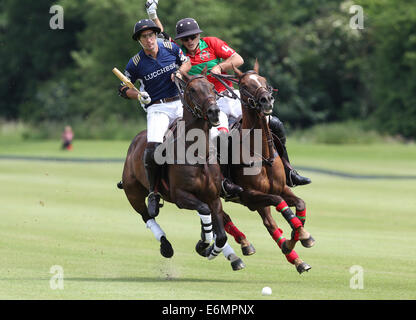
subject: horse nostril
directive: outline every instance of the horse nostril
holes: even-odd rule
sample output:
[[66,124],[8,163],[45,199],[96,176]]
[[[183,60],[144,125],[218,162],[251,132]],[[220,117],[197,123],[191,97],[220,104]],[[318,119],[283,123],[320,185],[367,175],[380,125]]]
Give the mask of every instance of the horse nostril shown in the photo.
[[263,97],[260,99],[260,103],[263,104],[264,104],[268,103],[267,98]]
[[219,114],[220,110],[216,108],[210,108],[209,110],[208,108],[208,113],[213,115],[214,116]]

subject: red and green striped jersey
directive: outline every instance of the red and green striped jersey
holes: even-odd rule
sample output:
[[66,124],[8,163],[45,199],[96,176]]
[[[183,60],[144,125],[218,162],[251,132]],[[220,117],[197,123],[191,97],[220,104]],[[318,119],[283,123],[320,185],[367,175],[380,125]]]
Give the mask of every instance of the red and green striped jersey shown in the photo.
[[[208,68],[208,73],[209,75],[211,69],[216,65],[217,65],[224,60],[232,56],[236,51],[230,48],[226,42],[218,38],[214,37],[205,37],[200,39],[199,46],[195,55],[193,56],[189,54],[184,46],[182,46],[183,51],[190,59],[192,66],[191,70],[189,72],[190,75],[200,74],[206,65]],[[208,80],[215,85],[216,89],[219,93],[227,89],[216,79],[212,76],[208,75]],[[232,87],[232,83],[228,81],[225,82]]]

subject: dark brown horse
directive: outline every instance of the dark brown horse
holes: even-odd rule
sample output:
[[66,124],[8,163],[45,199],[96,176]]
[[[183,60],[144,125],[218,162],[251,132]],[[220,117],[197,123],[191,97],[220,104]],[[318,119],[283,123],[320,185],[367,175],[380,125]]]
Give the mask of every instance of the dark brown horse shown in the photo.
[[[272,114],[273,100],[271,89],[266,79],[258,74],[259,66],[257,60],[253,70],[243,73],[239,69],[234,68],[239,84],[242,107],[242,121],[239,134],[241,145],[249,146],[253,156],[256,160],[252,163],[244,163],[242,146],[240,149],[240,165],[232,165],[231,170],[231,176],[234,182],[244,188],[244,192],[240,194],[240,202],[251,210],[258,211],[267,230],[282,250],[288,261],[294,264],[299,274],[311,268],[308,264],[302,261],[293,249],[299,239],[304,247],[312,247],[315,241],[310,234],[304,227],[306,209],[304,201],[296,196],[286,184],[286,179],[283,164],[274,145],[272,136],[267,121],[267,116]],[[289,223],[292,228],[292,239],[286,241],[271,214],[270,206],[275,207]],[[255,139],[254,133],[256,129],[261,131],[261,154],[253,154]],[[258,165],[258,174],[252,175],[244,174],[247,168],[254,165]],[[290,206],[296,206],[297,217],[291,210]],[[243,133],[243,129],[247,130],[248,134]]]
[[[164,173],[159,182],[157,188],[165,201],[175,203],[179,208],[198,211],[201,222],[201,239],[196,247],[204,251],[206,256],[209,260],[214,258],[223,250],[235,271],[244,268],[243,262],[237,257],[232,249],[227,243],[227,238],[223,225],[222,206],[220,198],[221,184],[221,172],[218,164],[211,164],[202,159],[201,163],[190,164],[187,158],[185,164],[178,164],[178,161],[164,165]],[[165,234],[156,221],[149,216],[145,200],[148,194],[148,182],[146,178],[143,160],[143,154],[146,144],[146,130],[136,135],[129,148],[125,162],[122,180],[122,186],[131,205],[141,216],[146,225],[160,242],[160,251],[163,256],[169,258],[173,256],[173,249]],[[203,74],[191,77],[183,74],[183,105],[184,136],[193,129],[198,129],[204,133],[206,155],[209,155],[209,129],[219,124],[219,109],[216,103],[216,94],[213,86],[206,78],[206,69]],[[178,159],[178,146],[180,135],[176,129],[173,134],[174,139],[168,142],[174,144],[175,159]],[[186,140],[184,151],[188,152],[192,143]],[[209,245],[213,238],[213,230],[215,234],[215,241],[210,247]]]

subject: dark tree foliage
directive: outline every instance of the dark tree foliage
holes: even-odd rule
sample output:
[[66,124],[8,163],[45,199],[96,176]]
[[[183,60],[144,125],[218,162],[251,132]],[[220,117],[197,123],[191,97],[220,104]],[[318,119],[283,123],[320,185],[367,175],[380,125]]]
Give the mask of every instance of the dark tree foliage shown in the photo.
[[[158,12],[168,34],[175,35],[175,22],[184,17],[193,17],[197,19],[206,36],[217,36],[226,41],[244,57],[246,63],[240,68],[244,71],[251,69],[257,57],[260,64],[260,71],[278,91],[275,112],[288,126],[305,128],[318,123],[368,119],[383,132],[416,138],[416,8],[411,1],[362,0],[358,2],[331,0],[327,1],[305,0],[265,0],[261,1],[241,0],[160,0]],[[104,121],[115,118],[120,120],[143,117],[143,112],[136,102],[120,99],[117,94],[118,81],[110,71],[115,66],[123,70],[130,58],[140,50],[139,45],[131,40],[133,25],[137,20],[147,17],[144,7],[145,1],[109,0],[63,0],[55,2],[44,0],[2,0],[0,7],[0,117],[8,119],[21,119],[33,122],[46,121],[65,121],[76,118],[85,121]],[[49,26],[50,14],[49,9],[54,3],[64,7],[64,30],[52,30]],[[364,8],[364,30],[350,28],[350,19],[354,15],[348,11],[354,3]]]

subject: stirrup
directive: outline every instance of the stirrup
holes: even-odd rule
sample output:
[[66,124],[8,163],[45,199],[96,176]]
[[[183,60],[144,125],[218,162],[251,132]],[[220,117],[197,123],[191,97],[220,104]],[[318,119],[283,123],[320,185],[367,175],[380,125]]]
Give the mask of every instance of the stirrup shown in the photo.
[[[302,185],[306,185],[311,183],[311,181],[309,178],[305,177],[302,176],[298,174],[298,173],[295,169],[291,169],[288,176],[287,181],[290,184],[286,184],[290,187],[294,187]],[[306,180],[302,183],[295,183],[292,178],[292,174],[301,178],[297,180]]]
[[286,184],[290,187],[294,187],[296,186],[292,180],[292,173],[293,171],[297,172],[293,169],[291,171],[290,169],[288,176],[286,178],[287,182],[286,180]]

